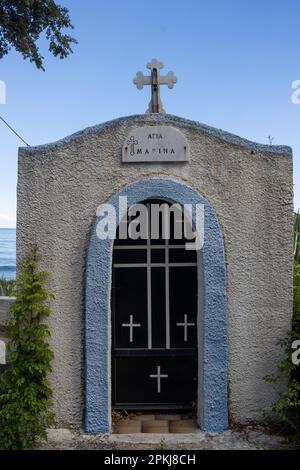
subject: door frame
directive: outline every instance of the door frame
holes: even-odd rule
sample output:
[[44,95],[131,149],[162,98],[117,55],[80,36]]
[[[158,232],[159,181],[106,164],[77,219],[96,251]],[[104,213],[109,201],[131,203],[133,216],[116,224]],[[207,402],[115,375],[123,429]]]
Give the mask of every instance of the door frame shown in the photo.
[[[227,320],[226,275],[224,244],[222,235],[215,211],[205,198],[196,191],[179,180],[163,178],[148,178],[128,184],[106,201],[114,211],[115,219],[119,221],[119,196],[126,196],[128,206],[149,199],[161,199],[180,204],[204,205],[204,247],[198,251],[198,313],[197,317],[198,343],[198,423],[201,429],[208,432],[223,432],[228,426],[227,393]],[[101,218],[97,215],[93,221],[86,261],[85,328],[85,431],[89,433],[111,433],[111,293],[113,237],[103,240],[97,237],[97,226]],[[193,211],[193,224],[195,228],[195,215]]]

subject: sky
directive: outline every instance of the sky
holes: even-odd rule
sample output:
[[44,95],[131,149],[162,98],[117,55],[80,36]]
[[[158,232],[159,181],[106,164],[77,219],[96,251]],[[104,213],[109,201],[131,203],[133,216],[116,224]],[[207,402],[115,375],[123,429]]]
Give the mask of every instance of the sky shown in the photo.
[[[78,41],[71,56],[63,61],[55,58],[48,52],[45,38],[39,41],[40,50],[45,59],[46,72],[40,71],[14,51],[0,61],[0,80],[6,84],[6,104],[0,104],[0,115],[10,123],[31,146],[52,142],[92,125],[122,116],[145,113],[150,99],[149,86],[140,91],[131,83],[137,71],[147,72],[146,63],[154,58],[164,61],[165,68],[161,73],[173,70],[179,81],[172,90],[162,86],[161,96],[166,112],[204,123],[261,143],[269,143],[268,135],[274,138],[273,144],[292,146],[294,154],[294,175],[295,209],[300,208],[300,104],[292,103],[292,83],[300,78],[300,0],[184,0],[59,0],[60,4],[68,8],[75,28],[72,33]],[[14,227],[16,215],[16,191],[18,147],[24,145],[0,120],[0,227]]]

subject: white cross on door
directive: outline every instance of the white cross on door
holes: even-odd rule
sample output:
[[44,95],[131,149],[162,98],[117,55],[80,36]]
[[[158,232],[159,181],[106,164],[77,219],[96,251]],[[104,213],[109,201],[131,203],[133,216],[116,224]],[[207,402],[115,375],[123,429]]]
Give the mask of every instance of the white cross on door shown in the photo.
[[122,327],[129,327],[129,342],[132,343],[133,341],[133,328],[136,327],[141,327],[141,324],[135,323],[133,323],[133,315],[130,315],[129,318],[129,323],[122,323]]
[[168,378],[168,374],[161,374],[161,367],[159,366],[157,366],[157,373],[155,374],[150,374],[149,378],[153,378],[157,379],[157,393],[160,393],[161,391],[161,379],[164,378]]
[[184,328],[184,342],[187,342],[188,336],[188,327],[191,326],[195,326],[195,323],[188,323],[188,315],[186,314],[184,314],[184,322],[182,323],[177,323],[177,326],[183,326]]

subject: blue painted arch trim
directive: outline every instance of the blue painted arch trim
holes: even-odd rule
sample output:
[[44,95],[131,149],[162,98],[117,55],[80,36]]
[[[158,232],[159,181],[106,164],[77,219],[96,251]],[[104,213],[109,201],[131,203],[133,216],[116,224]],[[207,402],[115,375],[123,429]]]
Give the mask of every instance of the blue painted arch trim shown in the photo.
[[[198,362],[199,366],[198,377],[198,419],[201,429],[208,432],[221,432],[228,428],[227,396],[227,319],[226,274],[223,239],[215,211],[209,203],[199,193],[182,182],[177,180],[161,178],[150,178],[131,183],[112,196],[107,202],[114,206],[118,218],[119,196],[127,196],[128,206],[151,198],[164,199],[182,204],[204,204],[204,246],[198,253]],[[97,216],[93,223],[87,256],[86,269],[86,304],[85,327],[86,357],[85,431],[91,433],[106,433],[111,431],[111,380],[110,376],[111,364],[111,332],[110,328],[111,264],[113,243],[111,239],[101,240],[97,237],[96,230],[99,219]],[[195,221],[193,213],[193,225]]]

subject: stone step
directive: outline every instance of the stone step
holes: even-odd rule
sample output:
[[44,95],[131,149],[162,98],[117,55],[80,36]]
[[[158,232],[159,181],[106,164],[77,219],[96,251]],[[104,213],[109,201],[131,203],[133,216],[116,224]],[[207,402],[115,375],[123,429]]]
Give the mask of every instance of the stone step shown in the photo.
[[166,419],[165,421],[161,420],[151,420],[153,421],[147,420],[149,421],[143,421],[142,424],[142,432],[145,433],[168,433],[169,431],[169,423]]
[[181,415],[177,414],[164,414],[160,415],[155,415],[155,420],[165,420],[170,421],[181,420]]
[[147,414],[142,414],[138,415],[135,415],[129,418],[133,421],[137,421],[135,420],[142,421],[146,421],[151,420],[151,421],[155,419],[155,415]]
[[197,429],[197,425],[195,420],[188,419],[186,420],[182,419],[184,420],[178,420],[170,421],[169,424],[169,432],[172,433],[192,433],[196,431]]
[[141,431],[141,421],[127,420],[126,420],[115,424],[114,429],[114,433],[119,434],[123,434],[140,433]]

